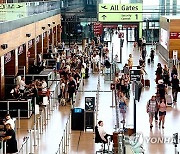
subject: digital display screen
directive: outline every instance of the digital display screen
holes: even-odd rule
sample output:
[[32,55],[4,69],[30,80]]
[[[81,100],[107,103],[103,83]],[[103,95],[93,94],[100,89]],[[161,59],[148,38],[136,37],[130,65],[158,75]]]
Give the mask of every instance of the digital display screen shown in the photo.
[[82,111],[82,109],[80,108],[74,108],[74,113],[81,113]]
[[168,38],[169,40],[168,36],[168,32],[162,28],[161,29],[160,42],[160,43],[167,51],[168,45]]

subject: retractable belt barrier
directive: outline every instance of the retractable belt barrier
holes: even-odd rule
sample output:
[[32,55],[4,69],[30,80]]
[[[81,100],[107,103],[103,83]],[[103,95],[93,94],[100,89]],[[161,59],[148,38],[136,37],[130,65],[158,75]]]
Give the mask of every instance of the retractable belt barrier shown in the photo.
[[63,131],[63,135],[59,144],[59,146],[57,152],[54,154],[63,154],[68,153],[67,150],[68,152],[68,148],[70,141],[70,136],[71,130],[70,126],[71,124],[71,120],[70,122],[71,118],[70,119],[71,115],[72,114],[70,114],[66,123],[65,129]]

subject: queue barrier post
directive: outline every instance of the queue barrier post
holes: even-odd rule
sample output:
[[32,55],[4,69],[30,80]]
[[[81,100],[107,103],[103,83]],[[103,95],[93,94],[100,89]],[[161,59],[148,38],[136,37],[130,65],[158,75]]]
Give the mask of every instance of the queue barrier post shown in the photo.
[[[66,147],[67,149],[68,143],[68,136],[67,132],[68,134],[67,124],[66,122],[66,130],[65,128],[66,132]],[[68,150],[66,150],[66,151],[67,151]]]
[[40,134],[42,134],[42,132],[43,128],[41,127],[43,127],[43,123],[42,116],[43,118],[42,113],[41,111],[40,113],[39,119],[40,127]]
[[62,141],[61,147],[61,151],[62,149],[61,154],[63,154],[64,153],[63,148],[63,138],[62,136],[61,143]]
[[1,141],[1,145],[0,154],[3,154],[3,148],[4,150],[3,145],[3,141],[1,139],[0,143]]
[[28,154],[28,147],[29,137],[26,137],[26,154]]
[[7,144],[5,140],[4,142],[4,154],[8,153],[7,152],[7,148],[6,144]]
[[40,128],[41,130],[40,125],[40,115],[37,120],[37,138],[40,139]]
[[18,109],[18,129],[20,129],[20,109]]
[[33,149],[32,136],[32,130],[29,130],[29,134],[30,144],[30,154],[33,154]]
[[36,123],[34,123],[34,137],[33,135],[34,139],[34,146],[37,146],[36,141]]
[[65,150],[63,150],[65,154],[66,152],[66,146],[65,143],[66,143],[65,139],[66,141],[65,136],[65,129],[63,133],[63,139],[64,137],[63,142],[63,146],[64,144],[63,148]]

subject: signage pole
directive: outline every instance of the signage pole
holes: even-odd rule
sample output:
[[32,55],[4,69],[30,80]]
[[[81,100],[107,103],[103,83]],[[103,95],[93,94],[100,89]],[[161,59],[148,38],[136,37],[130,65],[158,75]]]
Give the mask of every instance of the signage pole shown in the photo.
[[121,43],[122,45],[122,39],[120,37],[120,63],[122,63],[122,48]]
[[[111,61],[113,64],[113,46],[114,44],[112,42],[112,54]],[[111,37],[112,37],[112,36],[111,35]]]

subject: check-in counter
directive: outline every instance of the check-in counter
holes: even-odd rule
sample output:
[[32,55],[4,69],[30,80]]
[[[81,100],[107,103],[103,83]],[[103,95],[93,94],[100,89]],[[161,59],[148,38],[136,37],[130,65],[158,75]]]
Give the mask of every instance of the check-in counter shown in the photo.
[[47,66],[46,67],[50,68],[54,69],[52,68],[56,68],[56,59],[46,59],[46,62]]
[[60,96],[60,81],[54,81],[50,87],[49,89],[50,93],[50,100],[49,98],[51,109],[53,107],[57,100],[58,96],[59,94]]
[[55,73],[53,69],[46,69],[41,72],[39,73],[41,74],[27,74],[25,79],[26,81],[25,82],[26,84],[30,84],[33,80],[38,79],[40,80],[45,79],[45,80],[49,89],[50,85],[51,86],[53,80],[55,80]]
[[20,117],[23,118],[30,118],[32,114],[32,110],[31,99],[27,99],[29,100],[12,100],[0,101],[0,117],[4,117],[6,114],[10,114],[12,118],[13,117],[18,117],[18,111],[20,111]]

